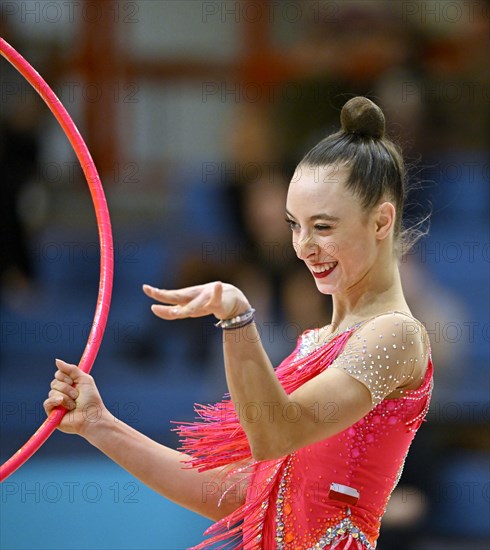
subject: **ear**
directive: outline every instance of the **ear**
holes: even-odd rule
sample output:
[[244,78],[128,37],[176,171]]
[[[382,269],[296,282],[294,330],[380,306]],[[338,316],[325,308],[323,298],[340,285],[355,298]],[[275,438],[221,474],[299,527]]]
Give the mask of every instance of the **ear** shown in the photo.
[[377,240],[382,240],[386,238],[390,233],[395,224],[396,212],[394,205],[390,202],[384,202],[377,207],[375,219],[376,235]]

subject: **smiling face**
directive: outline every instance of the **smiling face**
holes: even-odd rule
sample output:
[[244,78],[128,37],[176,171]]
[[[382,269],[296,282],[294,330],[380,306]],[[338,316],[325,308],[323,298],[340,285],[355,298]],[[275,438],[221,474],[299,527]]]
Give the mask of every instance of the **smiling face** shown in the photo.
[[378,267],[379,245],[381,240],[386,238],[388,227],[380,232],[380,211],[377,207],[368,212],[363,209],[358,198],[351,193],[344,185],[349,173],[347,169],[334,166],[328,166],[323,168],[300,165],[292,179],[288,192],[286,208],[287,219],[292,231],[293,246],[298,257],[303,260],[315,279],[319,291],[325,294],[347,293],[368,286],[373,273]]

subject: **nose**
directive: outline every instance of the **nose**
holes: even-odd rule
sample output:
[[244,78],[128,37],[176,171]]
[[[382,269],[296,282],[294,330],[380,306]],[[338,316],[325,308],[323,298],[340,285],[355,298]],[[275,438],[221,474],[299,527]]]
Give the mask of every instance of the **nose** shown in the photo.
[[306,233],[296,241],[293,245],[298,258],[304,261],[310,258],[310,260],[316,256],[318,248],[315,242],[310,233]]

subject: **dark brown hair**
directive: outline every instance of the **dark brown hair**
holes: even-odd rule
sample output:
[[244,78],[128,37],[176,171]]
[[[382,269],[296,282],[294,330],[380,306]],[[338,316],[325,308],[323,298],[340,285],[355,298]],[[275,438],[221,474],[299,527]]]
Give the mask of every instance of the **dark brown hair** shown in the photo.
[[394,232],[395,249],[404,253],[424,234],[414,228],[403,230],[402,225],[403,210],[406,196],[406,172],[403,157],[399,148],[385,136],[385,118],[381,108],[366,97],[354,97],[345,104],[340,115],[341,129],[322,140],[306,154],[300,164],[316,167],[323,167],[329,165],[344,165],[350,170],[345,186],[360,199],[363,208],[368,211],[375,206],[384,198],[394,203],[396,213]]

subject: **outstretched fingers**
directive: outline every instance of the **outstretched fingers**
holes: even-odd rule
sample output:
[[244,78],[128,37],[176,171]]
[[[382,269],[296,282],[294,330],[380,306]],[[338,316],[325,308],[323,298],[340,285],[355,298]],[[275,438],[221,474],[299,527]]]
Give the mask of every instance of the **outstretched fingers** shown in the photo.
[[167,306],[155,304],[151,306],[152,312],[159,317],[169,320],[180,319],[191,317],[198,317],[210,314],[209,308],[207,306],[209,302],[209,296],[200,293],[196,298],[181,305],[175,305]]
[[159,289],[146,284],[143,286],[143,290],[147,296],[165,304],[175,305],[179,305],[187,303],[198,295],[201,289],[200,285],[176,290]]
[[232,316],[235,311],[246,310],[247,300],[240,291],[231,285],[224,284],[218,281],[177,290],[168,290],[156,289],[145,284],[143,288],[147,295],[162,303],[152,305],[151,309],[155,315],[163,319],[170,320],[181,319],[189,317],[200,317],[213,314],[219,319],[224,319]]
[[147,285],[143,285],[144,292],[150,297],[162,303],[162,305],[156,304],[151,306],[152,312],[157,316],[164,319],[169,320],[181,319],[189,317],[198,317],[210,314],[211,312],[208,306],[212,299],[211,289],[209,285],[199,285],[176,290],[170,290],[158,289]]

